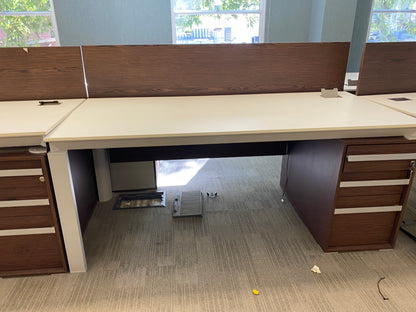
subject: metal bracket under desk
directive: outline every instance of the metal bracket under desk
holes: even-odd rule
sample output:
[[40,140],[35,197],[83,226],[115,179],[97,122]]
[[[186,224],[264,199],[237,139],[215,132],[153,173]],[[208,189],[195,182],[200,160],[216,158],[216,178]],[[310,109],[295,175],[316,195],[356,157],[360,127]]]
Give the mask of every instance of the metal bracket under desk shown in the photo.
[[116,162],[139,161],[164,160],[175,159],[209,158],[235,157],[256,156],[281,155],[285,155],[287,151],[287,142],[278,142],[235,143],[219,144],[185,145],[171,146],[142,147],[126,148],[118,148],[110,149],[110,156],[111,160]]

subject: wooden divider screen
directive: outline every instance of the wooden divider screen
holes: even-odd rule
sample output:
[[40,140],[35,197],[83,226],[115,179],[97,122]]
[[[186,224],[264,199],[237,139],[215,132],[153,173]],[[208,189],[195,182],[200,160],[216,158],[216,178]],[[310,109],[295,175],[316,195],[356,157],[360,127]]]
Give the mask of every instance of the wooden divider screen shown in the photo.
[[349,47],[349,43],[275,43],[269,44],[191,45],[156,45],[134,46],[82,46],[87,81],[90,97],[163,96],[233,94],[318,91],[322,88],[334,88],[343,89]]
[[416,92],[416,42],[394,42],[390,43],[366,43],[363,54],[356,94],[361,95],[399,93]]
[[86,94],[83,71],[80,47],[34,47],[25,49],[21,48],[0,48],[0,101],[27,100],[39,100],[73,98],[85,98]]

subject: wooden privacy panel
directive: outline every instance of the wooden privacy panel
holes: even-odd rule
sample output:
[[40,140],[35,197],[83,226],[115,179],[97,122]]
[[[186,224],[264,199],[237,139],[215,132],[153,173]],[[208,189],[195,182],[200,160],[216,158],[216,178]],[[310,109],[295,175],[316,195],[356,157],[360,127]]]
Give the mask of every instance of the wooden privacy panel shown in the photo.
[[270,44],[188,45],[107,46],[82,46],[87,81],[90,97],[165,96],[195,95],[232,94],[319,91],[323,88],[334,88],[343,89],[349,47],[349,43],[276,43]]
[[393,42],[391,43],[366,43],[363,54],[356,94],[359,95],[380,94],[395,93],[399,93],[416,92],[416,42]]
[[86,98],[86,92],[83,71],[80,47],[35,47],[31,48],[27,48],[27,52],[22,48],[0,48],[0,100],[4,101],[19,100],[33,100],[75,98]]

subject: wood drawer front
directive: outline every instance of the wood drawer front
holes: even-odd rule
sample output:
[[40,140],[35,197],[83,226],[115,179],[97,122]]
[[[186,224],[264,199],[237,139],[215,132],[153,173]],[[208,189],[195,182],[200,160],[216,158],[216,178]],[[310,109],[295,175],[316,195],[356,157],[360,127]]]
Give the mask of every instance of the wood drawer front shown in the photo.
[[407,159],[416,159],[416,156],[411,156],[410,154],[414,154],[416,153],[416,142],[411,144],[386,144],[364,145],[352,145],[348,146],[347,151],[347,155],[368,155],[391,154],[408,154],[405,158],[410,157]]
[[33,228],[54,226],[54,221],[51,210],[51,206],[33,206],[31,207],[12,207],[0,208],[0,230],[13,229],[18,229]]
[[57,240],[56,234],[37,234],[33,235],[6,236],[0,237],[0,276],[7,276],[9,271],[34,270],[49,268],[57,268],[64,267],[64,263],[62,261],[61,254]]
[[402,194],[405,189],[406,185],[395,185],[391,186],[379,186],[357,187],[343,187],[339,188],[338,193],[338,197],[351,196],[364,196],[369,194],[374,195],[381,195],[398,194]]
[[18,177],[0,177],[0,201],[5,200],[33,199],[42,198],[47,198],[48,195],[45,178],[42,176],[22,176]]
[[343,173],[364,172],[373,172],[396,171],[409,171],[411,167],[411,160],[402,160],[380,161],[363,161],[353,162],[346,160],[344,164]]
[[37,159],[19,160],[12,160],[4,161],[0,159],[0,170],[13,170],[38,168],[42,168],[42,164],[41,159]]
[[337,197],[335,204],[335,208],[347,208],[364,207],[387,206],[393,206],[401,204],[402,194],[398,192],[398,194],[374,195],[349,196],[341,196]]
[[342,173],[341,177],[341,181],[355,181],[376,180],[396,180],[409,179],[411,172],[410,170],[394,171],[389,171],[385,170],[387,171],[367,172],[346,172]]
[[335,215],[332,222],[331,231],[328,243],[329,246],[343,246],[366,245],[373,244],[390,243],[395,229],[396,217],[399,212],[383,212],[381,213],[346,214],[340,215]]

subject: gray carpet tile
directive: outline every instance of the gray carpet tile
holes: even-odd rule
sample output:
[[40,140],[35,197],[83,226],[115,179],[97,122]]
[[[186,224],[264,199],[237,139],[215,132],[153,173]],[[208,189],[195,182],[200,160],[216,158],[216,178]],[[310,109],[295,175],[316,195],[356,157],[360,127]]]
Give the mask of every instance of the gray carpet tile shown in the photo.
[[[210,159],[186,185],[161,187],[167,193],[167,207],[142,209],[112,210],[114,200],[97,205],[84,237],[89,272],[84,273],[0,279],[0,311],[78,312],[83,311],[199,311],[204,312],[231,311],[323,311],[416,311],[416,242],[400,231],[395,250],[334,253],[323,253],[289,203],[280,201],[281,191],[279,185],[281,157],[248,158]],[[172,218],[171,211],[176,192],[201,190],[204,195],[205,210],[203,217]],[[416,196],[412,190],[406,216],[411,218],[416,210]],[[383,300],[376,285],[381,276],[386,278],[380,282],[381,291],[390,300]],[[310,269],[318,264],[323,274],[312,273]],[[206,192],[218,192],[217,198],[207,198]],[[257,296],[252,293],[253,288],[260,292]],[[177,161],[174,166],[180,166],[181,162]]]

